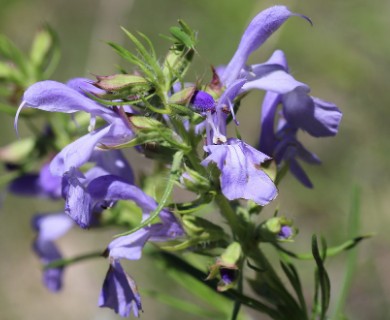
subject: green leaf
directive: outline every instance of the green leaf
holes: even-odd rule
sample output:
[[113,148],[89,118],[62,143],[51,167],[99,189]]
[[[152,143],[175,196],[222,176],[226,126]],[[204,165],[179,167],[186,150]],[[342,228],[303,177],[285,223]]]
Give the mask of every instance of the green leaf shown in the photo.
[[224,315],[219,312],[209,310],[192,303],[186,301],[181,298],[177,298],[167,294],[158,291],[141,289],[141,293],[146,296],[153,298],[175,309],[183,311],[197,316],[202,318],[209,319],[224,319]]
[[[312,241],[312,251],[317,267],[316,273],[316,277],[319,288],[321,294],[320,313],[320,319],[322,320],[326,319],[326,312],[329,306],[330,298],[330,281],[326,270],[324,266],[324,262],[323,257],[325,257],[326,253],[321,254],[318,245],[317,241],[317,237],[313,234]],[[326,251],[326,247],[325,249],[324,251]],[[316,294],[317,296],[317,289]]]
[[159,84],[163,87],[164,85],[165,80],[162,71],[155,55],[155,53],[152,45],[149,39],[144,35],[140,33],[139,33],[144,39],[148,39],[146,41],[151,49],[149,52],[145,47],[134,35],[124,28],[122,26],[122,29],[128,37],[135,45],[137,49],[137,50],[146,63],[153,71]]
[[145,64],[143,60],[140,58],[136,56],[129,51],[123,47],[115,43],[109,42],[107,43],[123,58],[132,64],[133,64],[139,68],[143,73],[146,78],[152,83],[155,79],[155,75],[147,64]]
[[[352,279],[357,265],[358,254],[358,250],[351,250],[348,254],[344,277],[335,309],[333,319],[339,319],[343,315],[348,293],[350,289],[352,283]],[[356,185],[353,190],[351,200],[349,217],[347,225],[348,227],[348,236],[351,237],[355,236],[359,233],[360,229],[361,203],[360,189]]]
[[[327,257],[334,256],[344,251],[347,251],[353,248],[363,240],[372,237],[372,234],[368,234],[366,235],[358,236],[352,239],[348,240],[341,244],[336,246],[330,247],[328,248],[326,253]],[[301,260],[310,260],[314,259],[312,253],[305,253],[297,254],[286,249],[284,247],[277,243],[273,243],[271,244],[277,248],[277,249],[291,257]]]
[[53,44],[53,40],[51,35],[49,31],[46,29],[41,29],[36,35],[33,42],[30,54],[30,57],[31,63],[39,69],[42,65]]
[[[292,263],[285,262],[281,262],[281,266],[296,294],[300,303],[301,309],[301,310],[306,311],[307,309],[305,299],[303,293],[302,287],[298,273],[295,267]],[[307,315],[305,312],[306,318],[307,320]]]
[[[13,106],[6,104],[0,102],[0,111],[9,115],[13,117],[15,117],[16,111],[17,110],[15,106]],[[23,112],[22,114],[21,112],[20,117],[24,117],[26,116]]]
[[17,69],[9,64],[2,62],[0,62],[0,79],[3,79],[7,81],[14,82],[22,86],[24,77],[22,73]]
[[50,37],[51,41],[51,45],[45,57],[45,60],[42,61],[42,66],[41,64],[42,70],[42,79],[48,79],[54,72],[60,60],[61,54],[60,45],[58,37],[56,33],[50,26],[46,25],[45,28],[46,31]]
[[246,296],[233,289],[223,292],[217,292],[218,280],[214,279],[203,281],[207,278],[207,274],[199,270],[187,262],[171,254],[161,252],[155,253],[157,262],[164,267],[165,266],[164,272],[171,277],[182,286],[190,292],[211,305],[215,309],[227,315],[226,317],[230,316],[230,313],[232,302],[239,301],[244,305],[248,306],[254,309],[269,315],[274,319],[281,320],[279,312],[261,302]]
[[0,35],[0,56],[2,56],[7,59],[14,62],[20,69],[24,75],[28,75],[28,66],[26,58],[23,54],[12,42],[12,41],[5,36],[4,35]]

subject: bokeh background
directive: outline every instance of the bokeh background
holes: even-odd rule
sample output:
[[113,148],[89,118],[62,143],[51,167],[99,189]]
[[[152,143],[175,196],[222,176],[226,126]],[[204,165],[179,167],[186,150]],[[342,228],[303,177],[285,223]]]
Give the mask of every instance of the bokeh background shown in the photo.
[[[352,191],[356,186],[360,187],[362,198],[361,234],[375,233],[374,237],[359,246],[359,261],[347,303],[347,313],[350,319],[389,319],[390,279],[388,272],[390,265],[390,217],[388,210],[390,203],[390,147],[389,143],[390,129],[390,40],[390,2],[385,0],[301,1],[279,0],[278,4],[287,4],[293,11],[308,15],[314,22],[313,28],[300,18],[292,18],[259,50],[251,56],[251,62],[263,62],[277,48],[285,50],[293,74],[297,79],[310,85],[313,95],[337,103],[344,115],[338,137],[316,140],[302,135],[305,144],[323,160],[323,166],[306,167],[315,186],[313,190],[306,189],[290,176],[280,186],[280,195],[276,201],[283,213],[293,218],[301,230],[297,242],[289,247],[298,251],[309,251],[311,234],[316,233],[326,237],[330,246],[345,241]],[[12,39],[18,46],[27,50],[34,33],[42,24],[49,23],[57,32],[61,41],[62,59],[53,79],[63,81],[73,77],[111,74],[116,71],[115,65],[122,63],[104,41],[109,40],[124,44],[126,41],[119,27],[123,26],[132,31],[142,31],[156,44],[157,52],[163,55],[167,49],[167,42],[158,35],[164,33],[181,18],[198,31],[200,40],[193,75],[201,80],[209,77],[209,66],[227,63],[234,52],[243,31],[250,20],[256,13],[276,3],[272,1],[232,0],[0,0],[0,31]],[[61,210],[61,204],[42,202],[38,200],[21,200],[3,191],[0,219],[0,320],[37,319],[120,319],[110,311],[96,308],[97,299],[107,266],[106,261],[91,261],[75,265],[66,270],[64,291],[54,295],[41,286],[39,263],[29,248],[34,235],[30,229],[30,220],[33,213]],[[74,230],[59,242],[62,250],[68,256],[94,248],[104,247],[110,240],[114,230],[86,233]],[[146,258],[126,266],[141,287],[150,288],[158,287],[167,288],[173,293],[177,290],[167,278],[155,268],[152,261]],[[256,143],[259,130],[259,112],[261,93],[255,93],[242,107],[239,114],[241,135],[249,142]],[[142,319],[197,319],[171,309],[146,297],[143,302],[145,311]],[[345,255],[328,260],[334,296],[337,296],[346,262]],[[11,117],[3,116],[0,120],[0,146],[15,139]],[[301,263],[300,270],[307,271],[307,263]],[[133,162],[137,167],[142,159],[137,157]],[[312,283],[311,273],[304,283]],[[255,314],[253,319],[263,319]]]

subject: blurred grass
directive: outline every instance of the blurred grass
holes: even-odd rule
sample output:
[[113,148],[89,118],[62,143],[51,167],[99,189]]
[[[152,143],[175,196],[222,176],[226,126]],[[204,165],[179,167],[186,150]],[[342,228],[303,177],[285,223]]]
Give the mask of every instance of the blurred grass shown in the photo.
[[[315,139],[302,135],[305,144],[323,160],[323,166],[306,167],[315,185],[315,190],[304,189],[290,176],[282,183],[278,200],[282,213],[293,217],[300,228],[300,235],[293,247],[307,251],[312,233],[324,234],[331,246],[345,240],[347,235],[347,215],[351,191],[354,185],[360,185],[362,198],[362,233],[375,232],[377,237],[359,245],[359,263],[356,275],[352,282],[352,291],[347,301],[347,310],[351,319],[383,319],[390,299],[390,277],[386,274],[390,263],[389,249],[390,236],[387,230],[390,220],[388,212],[390,185],[389,111],[390,97],[389,91],[390,43],[388,39],[390,3],[384,0],[305,1],[293,3],[289,1],[279,1],[314,20],[314,27],[295,17],[289,20],[266,44],[251,57],[252,62],[262,62],[278,47],[286,52],[293,76],[311,86],[313,95],[334,102],[342,109],[344,116],[339,135],[331,139]],[[165,53],[168,44],[158,34],[167,34],[168,29],[180,17],[199,32],[199,44],[193,76],[205,80],[210,76],[209,65],[227,63],[234,52],[245,26],[257,12],[274,3],[270,1],[208,0],[117,0],[109,1],[83,0],[0,0],[0,31],[10,37],[21,47],[27,49],[33,33],[41,24],[48,22],[59,34],[62,46],[62,61],[53,79],[64,81],[71,77],[114,73],[116,64],[121,63],[104,41],[125,41],[119,24],[132,31],[141,30],[153,40],[160,55]],[[57,296],[47,293],[40,285],[39,264],[30,251],[30,242],[33,236],[29,228],[29,219],[34,212],[60,208],[61,204],[48,208],[46,202],[34,201],[22,203],[18,198],[7,196],[1,209],[0,224],[0,250],[2,257],[0,268],[0,319],[38,319],[54,317],[58,319],[115,319],[111,312],[94,307],[107,264],[92,262],[76,266],[66,272],[65,291]],[[239,128],[244,139],[254,144],[259,131],[259,99],[262,94],[256,93],[246,101],[238,116],[243,125]],[[98,243],[103,246],[111,239],[109,234],[82,233],[75,231],[61,242],[66,254]],[[153,268],[146,259],[130,265],[138,265],[131,272],[140,286],[153,289],[153,283],[165,277],[153,274]],[[179,313],[171,314],[162,306],[146,298],[144,319],[170,319],[191,318]],[[330,262],[330,276],[337,290],[337,280],[341,278],[346,259],[342,257]],[[0,140],[1,145],[15,138],[12,128],[12,118],[5,116],[0,120],[3,130]]]

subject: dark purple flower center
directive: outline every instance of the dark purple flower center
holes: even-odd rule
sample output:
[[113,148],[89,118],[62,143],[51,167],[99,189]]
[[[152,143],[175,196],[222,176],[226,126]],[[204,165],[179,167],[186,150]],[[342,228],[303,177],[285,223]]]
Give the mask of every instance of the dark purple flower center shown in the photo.
[[199,90],[194,93],[194,94],[191,99],[190,103],[195,110],[199,112],[203,112],[216,110],[215,109],[215,102],[212,96],[206,92]]
[[231,284],[236,279],[237,275],[237,271],[236,269],[222,268],[220,270],[220,275],[223,282],[228,285],[229,284]]
[[293,233],[292,228],[289,226],[282,226],[280,232],[278,234],[279,238],[283,239],[287,239],[291,237]]

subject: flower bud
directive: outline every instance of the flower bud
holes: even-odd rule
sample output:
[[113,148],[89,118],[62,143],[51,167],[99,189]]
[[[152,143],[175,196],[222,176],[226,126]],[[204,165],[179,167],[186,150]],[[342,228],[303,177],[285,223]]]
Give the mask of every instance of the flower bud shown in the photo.
[[136,92],[141,91],[147,91],[150,89],[150,85],[146,79],[140,76],[128,74],[114,74],[116,75],[104,76],[96,76],[98,81],[94,83],[95,86],[104,90],[109,91],[117,91],[125,89]]
[[274,217],[267,220],[262,223],[259,227],[259,238],[264,242],[287,241],[291,241],[297,233],[298,231],[293,225],[292,221],[284,217]]
[[238,266],[242,255],[242,250],[240,244],[236,242],[229,245],[221,256],[221,257],[217,259],[216,263],[210,267],[210,272],[206,280],[214,279],[219,276],[220,280],[217,287],[217,291],[225,291],[235,286],[238,278],[239,270]]

